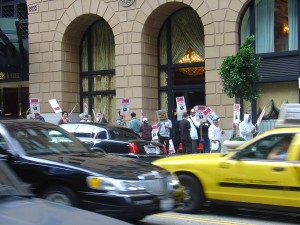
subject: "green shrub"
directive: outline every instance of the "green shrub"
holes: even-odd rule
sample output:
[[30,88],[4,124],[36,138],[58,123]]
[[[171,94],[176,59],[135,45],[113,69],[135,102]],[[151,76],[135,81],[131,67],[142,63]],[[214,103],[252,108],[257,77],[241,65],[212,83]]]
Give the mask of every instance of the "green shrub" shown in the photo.
[[237,136],[235,137],[230,138],[231,141],[244,141],[246,140],[242,137]]

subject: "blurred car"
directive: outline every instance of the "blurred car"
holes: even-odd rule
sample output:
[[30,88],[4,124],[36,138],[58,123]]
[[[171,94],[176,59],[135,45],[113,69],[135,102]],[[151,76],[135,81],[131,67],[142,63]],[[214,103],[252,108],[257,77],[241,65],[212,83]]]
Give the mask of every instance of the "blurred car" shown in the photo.
[[[185,188],[187,195],[184,206],[178,211],[189,213],[199,210],[205,203],[209,202],[213,204],[222,204],[246,207],[275,210],[300,213],[300,126],[296,127],[278,127],[264,133],[238,147],[236,152],[201,154],[192,154],[181,156],[176,156],[155,161],[152,163],[168,170],[173,173],[177,174],[181,183]],[[270,158],[271,153],[279,146],[281,148],[280,142],[287,138],[292,139],[287,150],[286,157]]]
[[166,150],[164,145],[154,141],[148,141],[144,140],[136,133],[130,129],[125,127],[118,126],[112,125],[101,125],[98,123],[84,123],[81,122],[77,123],[71,123],[59,125],[64,129],[73,134],[81,141],[90,148],[95,151],[100,151],[105,153],[129,157],[139,159],[150,162],[157,159],[166,157]]
[[105,216],[76,208],[58,204],[34,197],[28,189],[6,165],[0,159],[0,224],[11,225],[52,225],[56,224],[65,225],[100,225],[98,224],[107,225],[129,225],[129,223]]
[[31,184],[31,189],[33,193],[42,198],[59,203],[81,208],[106,215],[126,220],[138,220],[148,215],[161,212],[172,210],[180,204],[183,196],[183,190],[176,176],[163,169],[146,162],[91,151],[85,146],[72,134],[56,125],[44,122],[31,120],[6,120],[0,122],[0,158],[5,159],[10,168],[25,182]]

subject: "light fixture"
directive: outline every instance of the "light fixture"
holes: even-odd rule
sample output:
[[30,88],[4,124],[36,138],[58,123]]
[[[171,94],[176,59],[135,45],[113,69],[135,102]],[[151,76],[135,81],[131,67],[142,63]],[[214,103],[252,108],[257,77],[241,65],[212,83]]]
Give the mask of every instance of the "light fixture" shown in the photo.
[[[179,60],[179,64],[192,63],[200,62],[204,62],[204,59],[199,55],[190,47],[189,47],[184,56]],[[204,65],[200,67],[195,67],[181,68],[177,69],[182,73],[186,74],[187,75],[198,76],[204,73],[205,71]]]
[[289,28],[286,22],[285,24],[284,22],[283,27],[283,32],[284,34],[288,34],[289,32]]

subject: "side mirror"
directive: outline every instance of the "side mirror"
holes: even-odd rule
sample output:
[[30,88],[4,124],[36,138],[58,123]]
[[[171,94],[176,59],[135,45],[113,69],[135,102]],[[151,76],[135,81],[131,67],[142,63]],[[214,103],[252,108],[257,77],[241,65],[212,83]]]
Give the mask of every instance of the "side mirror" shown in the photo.
[[235,160],[239,161],[241,160],[241,156],[242,152],[241,151],[237,151],[235,155],[234,154],[233,159],[237,159]]

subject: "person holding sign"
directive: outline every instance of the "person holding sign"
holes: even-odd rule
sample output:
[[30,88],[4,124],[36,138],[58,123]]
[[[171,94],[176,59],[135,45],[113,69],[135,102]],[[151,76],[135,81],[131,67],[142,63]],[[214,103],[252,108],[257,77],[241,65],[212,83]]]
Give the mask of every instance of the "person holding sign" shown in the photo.
[[212,120],[212,124],[209,126],[208,133],[210,141],[210,153],[217,153],[221,152],[221,135],[225,133],[223,132],[219,126],[219,117],[216,115],[215,115],[210,119]]
[[186,119],[188,119],[188,115],[185,111],[182,116],[182,119],[179,124],[180,132],[180,136],[182,144],[182,149],[183,153],[185,153],[190,154],[192,151],[192,140],[190,134],[191,126],[190,122]]
[[240,136],[244,138],[246,141],[251,139],[253,138],[253,134],[256,133],[256,127],[252,124],[251,120],[252,118],[251,114],[244,114],[244,118],[243,122],[241,122],[239,126]]
[[169,145],[170,135],[172,127],[172,123],[170,119],[165,120],[167,121],[161,121],[158,123],[159,129],[158,135],[159,137],[158,139],[160,144],[165,144],[166,148],[166,153],[169,154]]
[[70,121],[68,117],[68,113],[66,111],[62,111],[62,116],[60,120],[58,121],[58,125],[69,123]]
[[196,118],[195,109],[191,109],[190,111],[190,115],[188,119],[191,125],[190,135],[192,140],[192,153],[198,153],[198,149],[197,151],[199,139],[198,134],[200,122],[198,122]]

